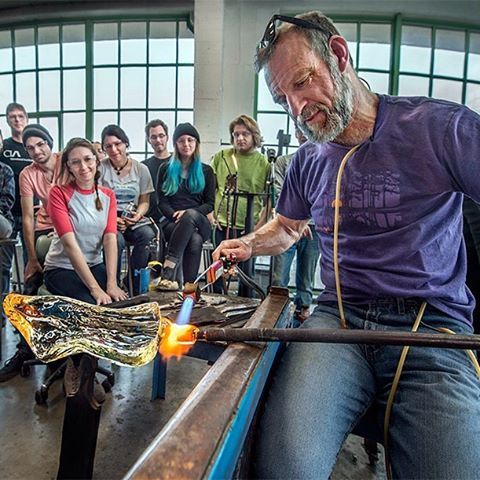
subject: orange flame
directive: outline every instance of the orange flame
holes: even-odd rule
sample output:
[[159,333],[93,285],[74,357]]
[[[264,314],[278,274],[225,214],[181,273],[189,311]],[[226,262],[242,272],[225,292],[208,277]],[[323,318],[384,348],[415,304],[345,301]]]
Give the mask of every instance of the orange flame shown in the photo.
[[186,325],[180,325],[167,321],[164,334],[160,342],[159,351],[163,358],[168,359],[175,356],[175,357],[179,358],[187,354],[188,352],[196,342],[196,337],[195,333],[199,329],[193,325],[188,324]]

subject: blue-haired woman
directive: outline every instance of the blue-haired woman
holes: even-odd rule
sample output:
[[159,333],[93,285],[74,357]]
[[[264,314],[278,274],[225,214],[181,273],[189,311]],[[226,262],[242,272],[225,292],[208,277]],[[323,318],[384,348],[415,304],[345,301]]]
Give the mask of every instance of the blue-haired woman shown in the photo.
[[166,218],[162,226],[168,245],[158,288],[166,290],[175,290],[179,288],[176,278],[176,267],[182,262],[184,282],[193,282],[197,276],[200,263],[203,242],[211,237],[211,227],[207,215],[213,211],[215,196],[215,177],[211,167],[201,162],[199,151],[200,137],[196,128],[189,123],[182,123],[177,126],[173,134],[174,154],[168,163],[162,165],[159,171],[157,189],[160,210]]

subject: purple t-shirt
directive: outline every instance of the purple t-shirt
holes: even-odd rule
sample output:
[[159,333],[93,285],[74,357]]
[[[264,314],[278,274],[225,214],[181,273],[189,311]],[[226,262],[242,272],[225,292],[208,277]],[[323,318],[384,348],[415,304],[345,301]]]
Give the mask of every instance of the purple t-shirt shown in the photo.
[[[339,239],[339,258],[342,299],[357,304],[381,297],[420,298],[452,317],[471,324],[474,298],[465,284],[466,256],[462,230],[462,191],[480,204],[480,117],[466,107],[448,102],[419,97],[401,97],[379,96],[379,107],[373,136],[359,148],[348,161],[342,176]],[[321,278],[326,288],[318,300],[336,300],[333,260],[333,229],[335,185],[339,165],[349,149],[334,143],[318,144],[308,142],[299,149],[291,163],[277,206],[278,213],[293,219],[313,219],[318,233],[321,252]]]

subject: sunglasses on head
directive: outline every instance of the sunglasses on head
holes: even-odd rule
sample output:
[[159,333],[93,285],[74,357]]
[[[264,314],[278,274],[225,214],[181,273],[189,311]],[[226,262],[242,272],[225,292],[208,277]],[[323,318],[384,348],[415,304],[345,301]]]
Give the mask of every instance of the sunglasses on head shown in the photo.
[[326,30],[317,24],[309,21],[298,18],[276,14],[272,16],[266,28],[262,39],[257,46],[257,51],[264,49],[273,44],[277,37],[277,30],[280,23],[289,23],[305,29],[311,29],[320,31],[327,35],[328,40],[332,37],[332,33]]

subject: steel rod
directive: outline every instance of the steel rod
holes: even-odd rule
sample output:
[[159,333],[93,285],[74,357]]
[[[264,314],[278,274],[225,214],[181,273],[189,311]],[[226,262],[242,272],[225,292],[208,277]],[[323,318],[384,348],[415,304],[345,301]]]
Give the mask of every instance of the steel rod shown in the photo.
[[198,331],[195,338],[208,341],[245,342],[270,342],[274,341],[289,342],[333,343],[354,344],[418,346],[437,348],[470,349],[480,349],[480,335],[457,335],[438,333],[419,333],[394,331],[383,331],[317,328],[313,329],[283,329],[261,328],[205,328]]

